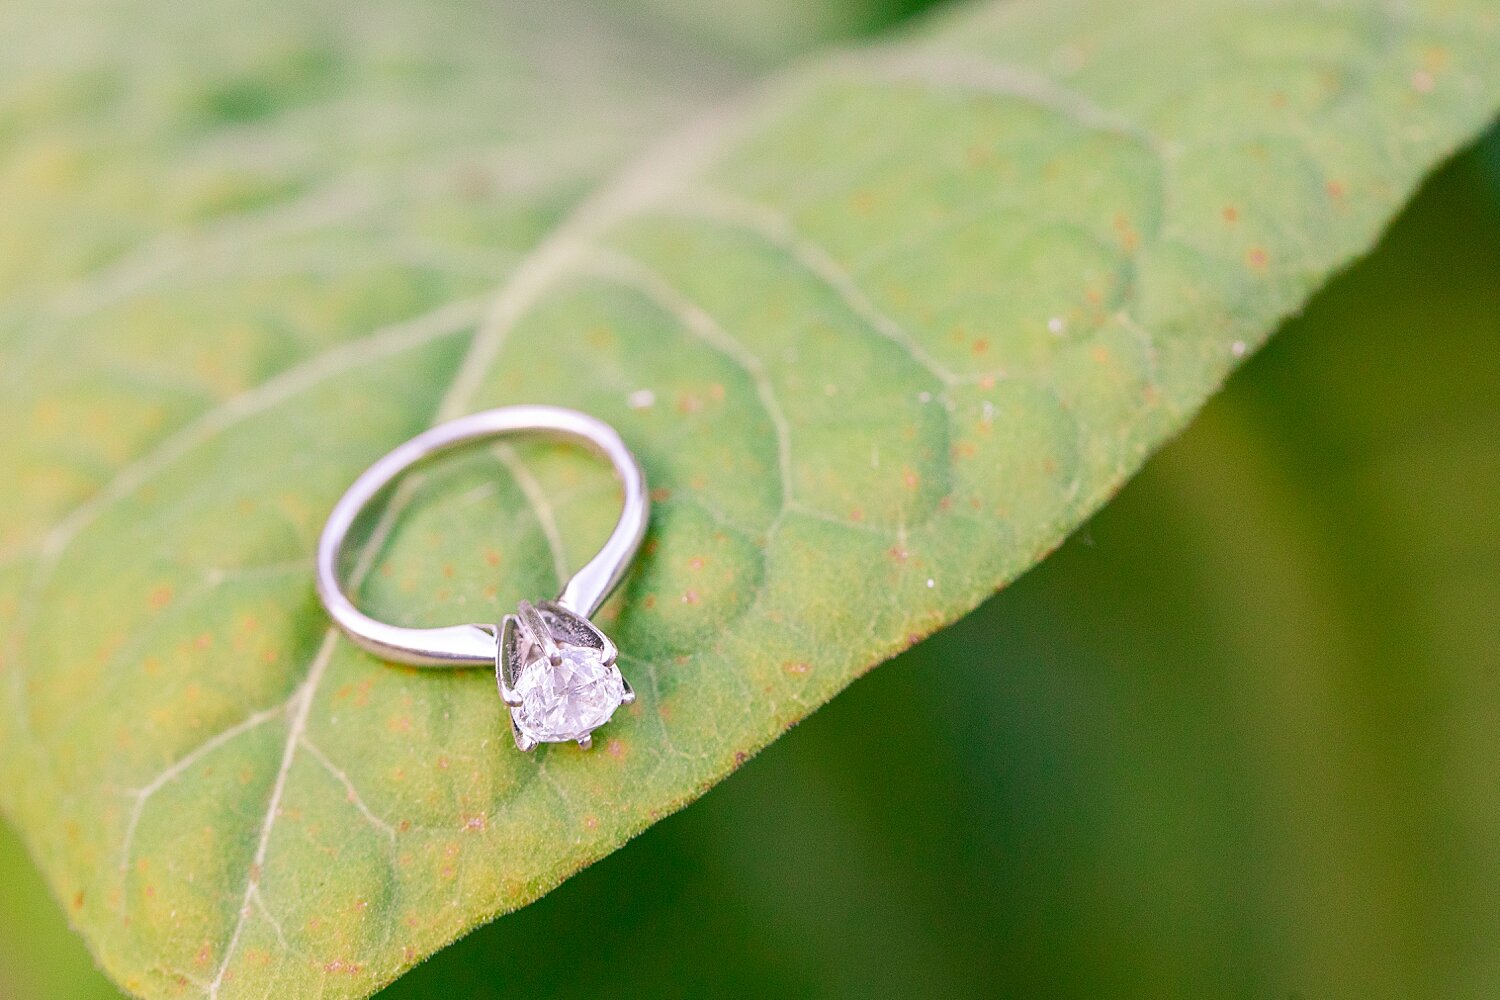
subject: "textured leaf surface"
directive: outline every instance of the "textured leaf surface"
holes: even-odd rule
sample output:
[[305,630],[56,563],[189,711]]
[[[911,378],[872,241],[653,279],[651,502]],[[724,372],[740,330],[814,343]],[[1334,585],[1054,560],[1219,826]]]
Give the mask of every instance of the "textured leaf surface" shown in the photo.
[[[361,995],[479,921],[525,902],[708,786],[874,663],[966,610],[1039,558],[1109,494],[1329,272],[1365,248],[1427,167],[1487,120],[1497,101],[1497,15],[1490,4],[1015,4],[962,11],[888,47],[832,56],[760,89],[634,157],[631,146],[716,90],[673,58],[576,15],[395,7],[191,13],[138,3],[8,11],[0,184],[8,225],[0,246],[6,423],[0,584],[5,624],[4,803],[105,967],[131,990],[152,995]],[[515,755],[489,676],[396,670],[357,653],[325,628],[306,562],[323,513],[368,460],[437,417],[522,399],[575,405],[613,421],[641,455],[658,496],[652,537],[639,571],[603,616],[643,697],[585,754],[569,747]],[[610,526],[614,496],[604,470],[565,451],[514,447],[437,468],[380,522],[367,549],[366,605],[408,623],[490,619],[518,598],[548,594]]]

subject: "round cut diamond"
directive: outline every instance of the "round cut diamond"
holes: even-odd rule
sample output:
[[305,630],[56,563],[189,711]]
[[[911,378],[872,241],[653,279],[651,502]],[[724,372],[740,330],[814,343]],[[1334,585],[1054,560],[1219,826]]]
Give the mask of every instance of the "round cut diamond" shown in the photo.
[[606,722],[625,697],[619,670],[604,664],[601,652],[589,647],[561,645],[559,649],[561,662],[555,666],[544,656],[536,656],[522,669],[513,686],[522,703],[513,709],[513,720],[523,733],[540,742],[562,742],[581,739]]

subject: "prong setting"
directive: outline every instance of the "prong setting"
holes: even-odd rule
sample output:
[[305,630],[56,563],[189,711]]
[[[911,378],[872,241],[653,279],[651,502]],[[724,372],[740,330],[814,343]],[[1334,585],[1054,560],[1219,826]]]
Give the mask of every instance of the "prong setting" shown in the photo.
[[514,740],[517,748],[523,752],[531,753],[538,745],[538,741],[520,731],[513,723],[512,728]]
[[516,614],[507,615],[497,629],[496,683],[503,701],[508,707],[517,747],[527,751],[544,742],[575,742],[586,749],[592,745],[591,732],[606,723],[620,705],[634,702],[636,695],[617,667],[618,649],[590,620],[558,602],[520,602]]
[[561,651],[555,638],[535,606],[530,602],[523,600],[518,604],[518,617],[525,627],[528,638],[540,648],[541,652],[554,667],[561,663]]
[[519,621],[515,615],[507,615],[496,629],[497,642],[496,673],[497,686],[503,703],[512,708],[522,705],[522,699],[512,686],[513,677],[511,667],[518,659],[518,648],[521,641]]

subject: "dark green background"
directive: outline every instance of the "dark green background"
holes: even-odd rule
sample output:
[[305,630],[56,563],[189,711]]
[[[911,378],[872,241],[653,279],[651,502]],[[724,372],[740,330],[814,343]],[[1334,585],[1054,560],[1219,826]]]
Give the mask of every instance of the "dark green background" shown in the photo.
[[[710,794],[535,904],[443,952],[387,991],[390,998],[764,995],[780,997],[1471,997],[1500,995],[1500,131],[1436,176],[1371,257],[1326,289],[1118,498],[1053,557],[969,618],[869,676]],[[112,996],[8,832],[0,831],[0,1000]]]

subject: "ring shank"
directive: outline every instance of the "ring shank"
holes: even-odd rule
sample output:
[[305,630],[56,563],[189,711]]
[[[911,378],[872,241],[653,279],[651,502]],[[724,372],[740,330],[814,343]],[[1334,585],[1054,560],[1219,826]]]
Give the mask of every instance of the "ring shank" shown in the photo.
[[384,659],[417,666],[440,667],[494,666],[498,641],[492,625],[469,624],[430,628],[399,627],[378,621],[361,612],[344,593],[338,575],[338,560],[347,535],[360,512],[397,477],[430,456],[492,437],[540,434],[579,444],[609,460],[625,496],[619,521],[600,551],[568,580],[556,602],[586,618],[591,617],[622,578],[645,533],[650,508],[643,471],[616,431],[603,421],[572,409],[542,405],[519,405],[486,410],[443,423],[415,436],[385,455],[360,475],[333,507],[318,542],[315,565],[317,592],[332,619],[357,645]]

